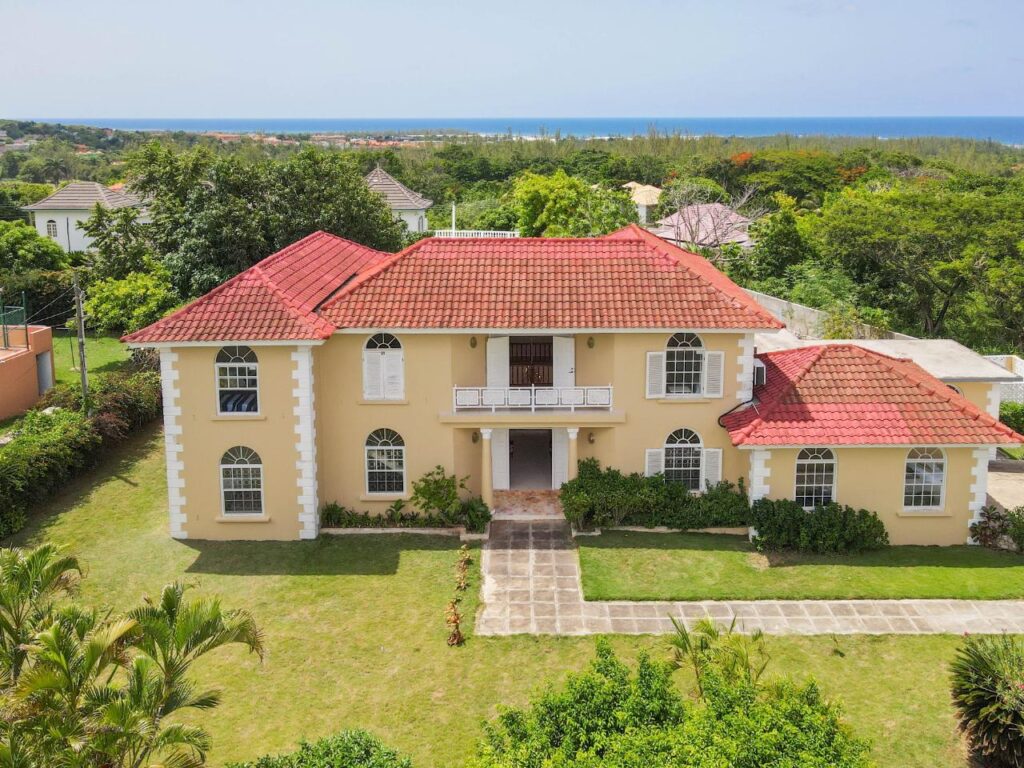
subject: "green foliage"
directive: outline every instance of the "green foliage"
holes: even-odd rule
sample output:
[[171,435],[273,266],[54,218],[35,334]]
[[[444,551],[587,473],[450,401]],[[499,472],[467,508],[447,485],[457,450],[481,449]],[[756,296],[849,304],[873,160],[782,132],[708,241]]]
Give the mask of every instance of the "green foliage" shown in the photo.
[[888,546],[888,535],[882,522],[874,512],[854,509],[834,502],[807,511],[792,500],[772,500],[762,498],[751,505],[750,524],[758,531],[754,542],[759,548],[770,550],[789,549],[802,552],[823,553],[855,553]]
[[709,487],[702,494],[694,495],[681,484],[668,482],[660,475],[649,477],[636,473],[626,475],[615,469],[602,469],[596,458],[579,461],[577,477],[562,485],[560,498],[565,516],[576,527],[584,530],[597,527],[627,525],[652,527],[661,526],[682,529],[697,529],[711,527],[743,526],[748,522],[749,506],[742,479],[738,486],[725,481]]
[[1009,534],[1010,526],[1008,515],[1002,507],[988,505],[981,508],[978,521],[970,524],[970,535],[979,545],[990,548],[1000,548],[1004,539]]
[[51,271],[31,270],[23,272],[6,272],[0,269],[0,290],[4,291],[5,303],[20,304],[23,292],[28,315],[32,322],[38,322],[49,325],[60,325],[74,313],[72,286],[73,275],[72,270]]
[[144,327],[158,320],[180,303],[164,270],[159,269],[151,272],[133,272],[120,279],[108,278],[92,284],[89,288],[84,310],[91,325],[104,332],[129,333]]
[[1024,553],[1024,506],[1018,506],[1018,507],[1007,510],[1008,529],[1007,534],[1014,545],[1018,553]]
[[518,229],[523,236],[564,237],[580,237],[606,234],[637,220],[636,210],[628,195],[622,190],[595,189],[582,179],[570,176],[560,169],[550,176],[526,172],[515,180],[512,193],[512,204],[517,216]]
[[1019,639],[1006,636],[969,636],[964,639],[950,668],[952,696],[960,726],[972,748],[979,756],[993,764],[1021,768],[1024,764],[1024,643]]
[[749,634],[742,634],[736,631],[736,618],[724,629],[711,617],[702,618],[690,629],[673,617],[674,633],[669,642],[672,653],[672,663],[675,668],[688,668],[693,674],[698,693],[704,695],[704,681],[710,670],[716,672],[720,679],[733,684],[756,685],[765,671],[770,661],[764,635],[759,629]]
[[364,731],[345,731],[313,742],[303,742],[296,751],[282,755],[261,757],[254,761],[229,764],[226,768],[411,768],[412,764],[408,758],[387,747],[374,736]]
[[491,518],[490,510],[480,497],[475,497],[460,501],[456,514],[443,517],[437,513],[425,514],[414,511],[404,512],[404,502],[393,506],[384,514],[372,514],[368,511],[358,512],[334,502],[323,505],[320,514],[321,526],[327,528],[441,528],[455,526],[464,526],[468,532],[483,532]]
[[413,493],[411,499],[412,503],[422,513],[428,516],[434,515],[442,519],[452,519],[457,516],[461,506],[460,493],[467,490],[466,481],[468,477],[458,478],[454,475],[448,475],[443,466],[439,465],[427,472],[420,478],[412,483]]
[[34,226],[21,221],[0,221],[0,273],[5,272],[23,273],[30,270],[55,270],[63,268],[67,261],[67,256],[56,242],[49,238],[39,235]]
[[1024,403],[1008,402],[1001,403],[999,417],[1002,422],[1018,433],[1024,434]]
[[130,206],[117,209],[111,209],[97,204],[91,216],[82,226],[83,231],[92,239],[91,258],[94,279],[123,279],[134,273],[141,272],[152,264],[154,255],[145,233],[145,225],[138,223],[139,209]]

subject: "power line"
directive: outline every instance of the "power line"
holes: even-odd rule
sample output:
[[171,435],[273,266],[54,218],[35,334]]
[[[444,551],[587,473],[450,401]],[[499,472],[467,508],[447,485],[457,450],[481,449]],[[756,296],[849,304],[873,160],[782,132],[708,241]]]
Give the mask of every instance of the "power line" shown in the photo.
[[31,323],[37,319],[39,315],[52,305],[65,297],[69,294],[73,293],[74,289],[73,287],[69,287],[63,292],[55,298],[34,313],[33,317],[26,321]]

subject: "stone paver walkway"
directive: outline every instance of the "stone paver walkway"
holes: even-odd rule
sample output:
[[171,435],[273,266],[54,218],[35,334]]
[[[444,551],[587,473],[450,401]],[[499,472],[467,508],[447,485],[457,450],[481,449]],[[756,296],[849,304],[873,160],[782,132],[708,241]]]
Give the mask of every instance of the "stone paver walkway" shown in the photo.
[[497,520],[491,523],[490,537],[481,554],[483,605],[474,628],[477,635],[543,634],[582,635],[607,633],[628,634],[656,634],[672,632],[671,616],[691,626],[705,615],[727,624],[735,617],[738,630],[750,632],[757,628],[772,634],[907,634],[1024,632],[1024,600],[969,601],[965,600],[828,600],[707,601],[683,602],[625,601],[587,602],[583,597],[577,552],[565,520]]

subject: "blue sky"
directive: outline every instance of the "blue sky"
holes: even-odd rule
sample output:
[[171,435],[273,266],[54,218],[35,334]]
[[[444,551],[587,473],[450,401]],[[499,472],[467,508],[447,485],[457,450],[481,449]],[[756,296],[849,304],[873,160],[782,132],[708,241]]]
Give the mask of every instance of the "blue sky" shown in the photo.
[[0,0],[4,44],[0,77],[0,117],[302,117],[1012,115],[1024,114],[1023,0],[589,0],[519,0],[499,2],[440,0],[361,2],[314,0],[192,0],[116,2],[109,0]]

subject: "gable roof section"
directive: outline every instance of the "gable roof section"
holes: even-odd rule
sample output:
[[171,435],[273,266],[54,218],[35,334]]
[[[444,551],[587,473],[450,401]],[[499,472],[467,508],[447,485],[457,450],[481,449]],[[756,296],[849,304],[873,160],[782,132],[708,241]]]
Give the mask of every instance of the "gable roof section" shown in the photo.
[[33,211],[42,210],[90,210],[98,203],[108,208],[113,209],[140,205],[140,200],[133,195],[106,187],[96,182],[76,181],[66,185],[49,196],[33,204],[23,207],[23,210]]
[[372,190],[383,195],[392,210],[411,210],[426,209],[432,206],[432,201],[411,190],[378,166],[364,178]]
[[330,337],[335,327],[317,314],[318,306],[361,270],[389,255],[319,230],[270,256],[188,305],[142,330],[124,336],[123,341],[140,345],[173,342],[285,340],[315,340]]
[[625,328],[762,329],[779,328],[783,325],[704,258],[671,245],[633,225],[603,238],[506,238],[428,238],[365,271],[323,305],[322,316],[339,327],[364,328],[579,329],[618,329]]
[[981,445],[1004,445],[1024,442],[1023,437],[985,413],[910,360],[892,357],[848,343],[798,348],[759,355],[766,368],[766,383],[755,389],[756,404],[721,418],[735,446]]

